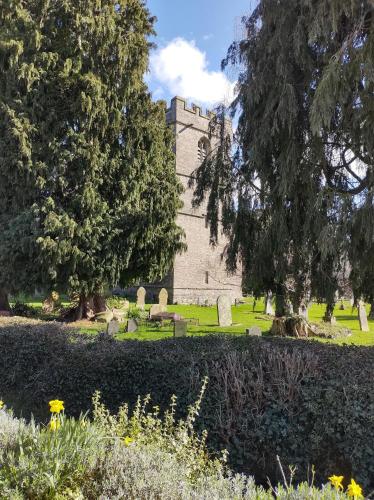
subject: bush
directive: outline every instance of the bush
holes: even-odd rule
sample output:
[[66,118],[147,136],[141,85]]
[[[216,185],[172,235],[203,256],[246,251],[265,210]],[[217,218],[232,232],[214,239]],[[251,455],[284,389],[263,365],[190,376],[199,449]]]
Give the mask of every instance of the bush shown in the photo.
[[[59,426],[53,429],[34,424],[22,425],[4,410],[0,410],[0,418],[13,423],[6,427],[4,432],[7,445],[0,449],[1,466],[0,471],[0,498],[17,500],[26,499],[83,499],[106,498],[115,499],[130,498],[176,500],[213,498],[218,500],[287,499],[315,499],[334,500],[347,498],[345,494],[334,490],[331,485],[325,485],[321,491],[304,483],[295,488],[289,485],[268,490],[256,486],[253,478],[242,475],[232,475],[226,468],[222,460],[209,458],[204,439],[196,435],[192,424],[202,399],[189,409],[187,420],[176,422],[174,418],[175,399],[162,420],[157,409],[148,413],[140,402],[131,416],[125,404],[116,415],[111,415],[96,395],[94,399],[94,417],[92,423],[82,416],[77,420],[67,418],[63,415],[54,415],[50,421],[59,421]],[[14,440],[14,431],[17,427],[18,440]]]
[[37,317],[38,313],[37,309],[36,309],[31,306],[27,304],[19,302],[18,303],[17,301],[11,309],[12,314],[15,316],[19,316],[29,318],[33,318]]
[[[150,393],[161,409],[167,408],[172,395],[177,393],[181,408],[187,408],[195,401],[203,376],[209,376],[209,383],[197,423],[198,429],[208,429],[208,447],[217,451],[228,449],[229,465],[236,471],[254,474],[257,481],[266,484],[268,476],[275,485],[281,479],[275,457],[279,455],[283,463],[297,465],[295,480],[304,480],[312,466],[316,465],[316,480],[320,485],[331,473],[355,478],[367,489],[374,489],[374,422],[373,418],[374,398],[372,383],[374,376],[374,348],[326,345],[315,342],[281,339],[214,336],[150,342],[99,342],[88,336],[74,335],[58,325],[43,324],[27,325],[19,324],[0,327],[0,347],[2,355],[0,367],[0,395],[25,415],[32,412],[40,419],[46,418],[44,410],[47,401],[56,397],[66,400],[71,412],[76,415],[90,408],[91,394],[100,389],[104,401],[111,411],[116,411],[123,401],[128,401],[131,407],[136,404],[138,394],[145,396]],[[180,409],[177,416],[184,416]]]

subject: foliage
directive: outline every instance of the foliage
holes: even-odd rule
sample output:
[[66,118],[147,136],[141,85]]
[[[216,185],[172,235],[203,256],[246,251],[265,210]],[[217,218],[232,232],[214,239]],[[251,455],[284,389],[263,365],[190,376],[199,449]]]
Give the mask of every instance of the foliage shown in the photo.
[[346,269],[345,262],[350,258],[358,273],[351,278],[357,290],[368,296],[372,294],[372,261],[373,235],[371,229],[367,230],[373,217],[374,173],[374,141],[371,131],[373,119],[373,67],[374,19],[371,1],[279,0],[261,0],[251,14],[243,20],[245,36],[230,47],[224,66],[231,63],[239,66],[238,95],[230,111],[239,113],[236,150],[234,154],[224,131],[226,120],[225,110],[221,109],[212,123],[212,132],[221,137],[220,145],[197,171],[196,203],[200,203],[209,192],[208,211],[213,241],[217,236],[221,201],[223,228],[230,241],[227,264],[231,269],[239,256],[243,260],[245,272],[245,287],[257,294],[272,290],[277,296],[277,315],[284,315],[284,298],[291,298],[295,309],[310,295],[326,300],[333,308],[335,293],[339,287],[339,278]]
[[11,311],[13,315],[17,316],[21,316],[25,317],[30,318],[36,317],[38,315],[38,311],[33,307],[29,305],[24,303],[17,302],[11,307]]
[[[202,499],[207,498],[247,500],[255,498],[265,500],[276,499],[313,499],[335,500],[347,498],[341,490],[341,484],[330,478],[331,484],[318,489],[311,484],[303,483],[295,487],[284,477],[286,484],[267,490],[255,485],[253,478],[238,474],[234,475],[226,469],[221,461],[210,459],[204,443],[195,433],[192,424],[201,401],[191,408],[185,421],[176,422],[174,418],[175,400],[162,420],[157,411],[148,412],[139,404],[130,417],[127,404],[122,406],[117,415],[110,415],[96,394],[94,398],[94,417],[92,423],[82,416],[77,420],[61,416],[61,425],[56,429],[35,425],[34,421],[27,425],[19,422],[4,410],[0,410],[0,420],[9,423],[5,426],[4,433],[6,446],[0,448],[0,458],[4,464],[0,470],[0,498],[24,499],[29,498],[47,499],[122,498]],[[356,495],[361,487],[352,480],[350,488],[355,488]],[[123,438],[123,433],[130,432],[135,438]]]
[[132,409],[139,395],[143,398],[150,394],[162,411],[168,409],[171,395],[178,394],[179,407],[176,413],[177,419],[197,398],[202,377],[209,376],[209,384],[196,423],[196,430],[208,430],[207,446],[217,451],[228,449],[229,465],[237,471],[245,471],[253,475],[264,484],[268,476],[275,485],[281,479],[275,457],[279,455],[283,463],[297,465],[295,480],[304,480],[313,463],[316,467],[316,479],[320,484],[328,475],[337,474],[356,478],[365,489],[373,489],[374,470],[372,456],[374,431],[372,417],[374,402],[371,381],[373,377],[374,353],[372,348],[327,345],[319,342],[290,340],[286,339],[213,336],[152,342],[100,342],[92,337],[69,333],[64,328],[49,324],[0,327],[0,343],[2,354],[0,369],[0,393],[3,400],[11,403],[17,412],[27,415],[31,412],[41,419],[45,419],[47,402],[57,396],[65,402],[70,414],[78,416],[81,411],[89,410],[91,394],[100,389],[104,403],[113,412],[126,400]]
[[77,292],[85,305],[85,299],[119,283],[125,285],[135,279],[151,280],[162,277],[170,266],[176,252],[183,249],[181,229],[175,223],[181,188],[176,177],[171,133],[165,122],[165,102],[153,103],[143,78],[148,66],[149,35],[153,34],[154,21],[142,0],[120,0],[114,3],[110,0],[56,1],[11,0],[0,5],[0,68],[2,76],[0,87],[0,175],[0,287],[9,292],[32,290],[36,285],[61,291]]

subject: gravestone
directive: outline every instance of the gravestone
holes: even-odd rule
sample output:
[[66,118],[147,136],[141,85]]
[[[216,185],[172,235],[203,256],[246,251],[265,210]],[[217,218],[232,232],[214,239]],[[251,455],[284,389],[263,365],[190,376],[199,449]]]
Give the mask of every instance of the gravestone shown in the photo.
[[138,324],[136,320],[134,319],[129,319],[128,322],[126,330],[129,333],[133,333],[137,331],[138,329]]
[[345,310],[345,306],[343,300],[341,300],[341,303],[339,309],[340,310],[344,311]]
[[285,310],[286,316],[292,316],[294,314],[293,305],[291,302],[286,302],[285,306]]
[[113,319],[113,320],[110,321],[107,326],[107,333],[109,336],[113,336],[117,334],[119,332],[120,326],[118,321]]
[[265,298],[265,314],[269,315],[274,316],[274,309],[272,303],[272,292],[268,292],[268,293]]
[[186,321],[176,320],[178,321],[174,321],[174,336],[175,338],[182,337],[186,337],[187,335],[187,323]]
[[301,306],[299,308],[299,316],[301,316],[307,320],[308,320],[308,309],[306,305],[305,304],[301,304]]
[[155,316],[162,312],[164,312],[163,309],[163,307],[159,304],[153,304],[150,309],[150,314],[149,312],[150,317]]
[[113,308],[112,311],[113,315],[113,319],[117,320],[119,323],[123,323],[125,319],[127,316],[127,310]]
[[145,304],[146,291],[144,287],[140,287],[137,291],[137,298],[136,307],[142,310],[144,310]]
[[256,326],[249,328],[246,329],[246,335],[251,336],[261,336],[262,334],[262,332],[260,328]]
[[108,311],[101,312],[96,314],[94,317],[95,317],[95,321],[102,323],[109,323],[114,319],[114,315],[113,312],[108,310]]
[[365,305],[363,301],[359,301],[358,308],[359,321],[360,325],[360,330],[364,332],[368,332],[370,331],[367,317]]
[[163,307],[165,311],[166,311],[168,300],[168,293],[166,289],[164,288],[163,287],[160,291],[159,296],[159,305]]
[[217,302],[217,309],[219,326],[221,327],[232,326],[232,322],[231,301],[229,297],[225,295],[222,295],[218,297]]

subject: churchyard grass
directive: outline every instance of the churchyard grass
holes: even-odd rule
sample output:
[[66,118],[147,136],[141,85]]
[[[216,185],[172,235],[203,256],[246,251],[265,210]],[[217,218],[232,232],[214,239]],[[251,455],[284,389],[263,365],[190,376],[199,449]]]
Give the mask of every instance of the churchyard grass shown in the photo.
[[[186,318],[192,318],[200,320],[198,325],[188,324],[188,336],[201,336],[213,334],[244,335],[245,329],[254,326],[258,326],[264,334],[269,332],[272,322],[264,317],[264,305],[263,300],[258,300],[253,311],[253,298],[247,298],[244,303],[232,307],[233,325],[229,327],[219,327],[218,322],[216,306],[206,307],[194,305],[168,305],[168,311],[177,313]],[[374,346],[374,321],[369,319],[370,332],[360,332],[357,310],[352,308],[349,302],[345,302],[345,310],[341,311],[338,303],[334,312],[338,326],[350,328],[353,332],[350,337],[338,339],[315,339],[322,342],[332,342],[338,344],[351,344],[367,346]],[[159,340],[173,337],[173,327],[170,323],[163,326],[159,324],[141,325],[136,333],[125,333],[125,324],[120,326],[120,331],[115,337],[120,340],[142,340],[146,341]],[[83,321],[72,325],[78,328],[81,332],[95,335],[104,330],[106,325],[99,323]],[[313,303],[309,311],[309,320],[313,323],[321,323],[325,310],[325,305]],[[41,311],[41,303],[34,299],[30,299],[27,304]],[[146,305],[148,311],[151,305]],[[136,307],[133,302],[131,308]],[[366,312],[369,313],[369,305]]]

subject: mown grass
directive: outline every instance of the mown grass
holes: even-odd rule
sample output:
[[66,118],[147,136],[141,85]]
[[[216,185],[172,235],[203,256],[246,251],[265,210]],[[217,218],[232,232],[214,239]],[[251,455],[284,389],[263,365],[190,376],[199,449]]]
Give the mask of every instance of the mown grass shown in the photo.
[[[264,334],[270,330],[272,321],[264,318],[264,306],[263,301],[259,300],[253,309],[253,299],[248,299],[245,304],[232,307],[233,325],[229,327],[219,327],[218,323],[216,307],[205,307],[193,305],[168,305],[168,311],[177,313],[186,318],[194,318],[199,320],[199,325],[188,324],[188,336],[203,336],[209,334],[215,334],[244,335],[247,327],[258,326]],[[369,319],[370,332],[361,332],[358,321],[357,310],[352,308],[347,301],[343,312],[337,306],[334,313],[338,326],[346,327],[352,330],[352,335],[346,338],[336,339],[316,339],[325,342],[332,342],[338,344],[351,344],[369,346],[374,346],[374,321]],[[120,340],[141,340],[148,341],[164,339],[173,337],[173,326],[144,325],[139,327],[138,331],[134,333],[125,333],[125,325],[121,325],[121,329],[116,338]],[[321,323],[325,310],[325,305],[313,303],[309,311],[309,320],[314,323]],[[75,325],[83,333],[95,334],[105,329],[104,325],[95,323],[81,322]],[[367,310],[369,314],[369,305]]]

